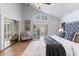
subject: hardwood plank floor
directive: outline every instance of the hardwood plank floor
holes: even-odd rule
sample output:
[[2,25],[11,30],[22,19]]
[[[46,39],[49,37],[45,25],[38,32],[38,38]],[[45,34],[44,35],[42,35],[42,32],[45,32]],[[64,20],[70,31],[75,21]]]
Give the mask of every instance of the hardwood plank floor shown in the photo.
[[18,56],[22,55],[22,54],[27,47],[31,41],[25,41],[21,42],[18,42],[13,45],[9,47],[3,51],[0,52],[0,56]]
[[0,51],[0,56],[45,56],[46,54],[46,45],[44,41],[44,38],[42,36],[41,38],[37,40],[33,40],[25,42],[19,42],[15,44],[1,52]]

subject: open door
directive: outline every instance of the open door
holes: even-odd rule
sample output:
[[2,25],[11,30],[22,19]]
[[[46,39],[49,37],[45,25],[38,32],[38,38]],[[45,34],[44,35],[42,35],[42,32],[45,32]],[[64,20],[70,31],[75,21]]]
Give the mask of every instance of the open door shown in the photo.
[[36,39],[40,39],[42,35],[43,37],[48,34],[48,24],[41,23],[39,24],[33,24],[33,38]]
[[14,20],[9,18],[5,18],[4,23],[4,34],[5,44],[5,48],[13,44],[18,41],[19,29],[19,21]]

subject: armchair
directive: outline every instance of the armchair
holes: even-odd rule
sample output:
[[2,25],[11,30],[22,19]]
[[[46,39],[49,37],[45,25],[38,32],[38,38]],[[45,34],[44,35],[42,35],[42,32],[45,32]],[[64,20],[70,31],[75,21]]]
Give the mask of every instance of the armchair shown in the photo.
[[28,33],[24,32],[22,32],[21,34],[21,38],[22,42],[24,40],[31,40],[32,38]]

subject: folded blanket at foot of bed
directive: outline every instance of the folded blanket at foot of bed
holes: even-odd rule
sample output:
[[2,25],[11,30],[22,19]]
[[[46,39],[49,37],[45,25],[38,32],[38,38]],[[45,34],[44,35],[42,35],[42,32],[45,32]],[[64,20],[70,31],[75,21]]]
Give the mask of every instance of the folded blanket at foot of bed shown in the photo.
[[59,42],[48,36],[46,36],[44,40],[46,44],[46,56],[66,56],[66,53],[64,47],[63,48],[62,44],[59,43]]

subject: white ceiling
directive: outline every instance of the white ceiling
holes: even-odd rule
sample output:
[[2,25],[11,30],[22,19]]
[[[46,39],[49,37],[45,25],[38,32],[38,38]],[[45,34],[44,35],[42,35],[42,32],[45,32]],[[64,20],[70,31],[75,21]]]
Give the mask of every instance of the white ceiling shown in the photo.
[[41,7],[41,9],[36,9],[41,11],[48,14],[49,15],[60,18],[69,13],[77,9],[79,9],[79,3],[53,3],[50,5],[43,4]]

